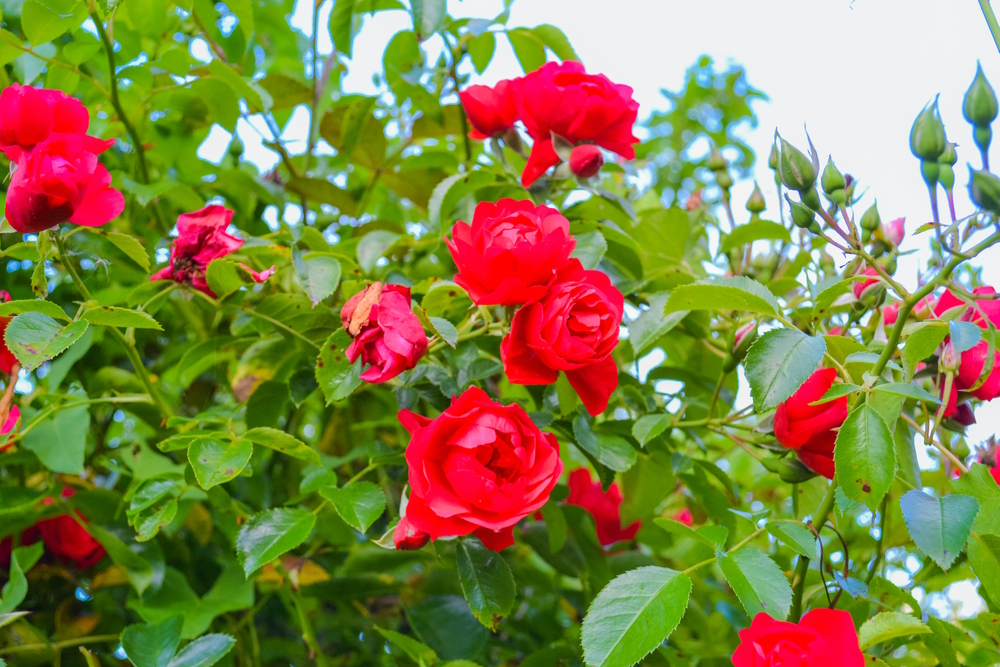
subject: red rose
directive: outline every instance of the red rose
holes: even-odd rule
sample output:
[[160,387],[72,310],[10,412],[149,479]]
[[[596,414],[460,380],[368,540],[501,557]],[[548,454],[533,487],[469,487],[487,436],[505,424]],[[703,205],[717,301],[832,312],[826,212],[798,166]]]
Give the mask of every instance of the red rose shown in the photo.
[[775,620],[765,613],[758,613],[754,618],[750,627],[739,632],[740,643],[732,657],[733,667],[775,667],[779,666],[812,667],[863,667],[865,661],[851,615],[847,611],[817,608],[805,614],[798,624]]
[[[989,346],[985,340],[980,340],[974,347],[961,353],[960,362],[957,373],[954,378],[948,404],[944,413],[945,418],[954,415],[957,409],[957,395],[959,391],[967,391],[976,398],[988,402],[1000,394],[1000,353],[994,350],[994,364],[990,373],[980,387],[971,390],[977,385],[985,367]],[[959,319],[966,322],[971,322],[982,328],[988,328],[988,322],[1000,328],[1000,300],[990,299],[975,300],[975,307],[968,305],[948,290],[938,300],[933,309],[934,314],[939,316],[953,308],[966,307]],[[988,295],[996,293],[993,287],[987,286],[973,289],[973,295]],[[943,379],[941,385],[943,390]]]
[[395,530],[395,545],[401,549],[423,544],[425,532],[430,539],[475,534],[490,549],[498,551],[513,544],[512,526],[546,503],[563,470],[556,437],[541,431],[518,404],[505,405],[492,401],[484,391],[471,386],[434,420],[403,410],[398,413],[399,421],[412,436],[406,451],[410,491],[406,512]]
[[636,521],[625,527],[621,526],[620,508],[623,498],[621,491],[616,482],[612,483],[606,492],[602,490],[600,481],[592,479],[590,471],[585,468],[578,468],[570,474],[568,483],[570,492],[565,503],[581,507],[593,516],[599,542],[605,546],[633,539],[641,526],[641,521]]
[[569,163],[571,171],[577,176],[581,178],[589,178],[597,174],[601,169],[604,163],[604,158],[599,148],[592,144],[583,144],[573,148],[570,155]]
[[878,272],[873,268],[867,268],[859,275],[868,277],[863,280],[854,282],[852,288],[855,299],[862,300],[869,288],[881,286]]
[[476,305],[518,305],[541,298],[554,278],[556,271],[564,265],[575,247],[575,241],[569,233],[569,222],[556,210],[545,205],[536,206],[529,200],[502,199],[496,203],[481,202],[476,207],[471,226],[464,222],[457,222],[452,229],[452,240],[445,240],[459,271],[454,281],[464,288]]
[[14,83],[0,92],[0,148],[10,160],[16,161],[25,153],[55,134],[73,134],[82,136],[84,150],[97,155],[113,145],[115,140],[102,140],[86,135],[89,124],[89,113],[80,101],[60,91],[35,88]]
[[588,75],[582,64],[573,60],[560,63],[550,62],[522,78],[517,99],[519,114],[534,142],[521,182],[527,187],[551,167],[557,165],[560,160],[554,149],[552,137],[553,133],[573,143],[590,142],[628,159],[635,158],[633,145],[639,141],[633,134],[632,129],[637,117],[638,103],[632,99],[632,90],[629,86],[612,83],[605,75]]
[[[36,526],[49,551],[62,561],[74,563],[78,569],[86,569],[96,564],[105,554],[105,548],[91,536],[89,532],[67,513],[56,517],[40,521]],[[62,498],[68,498],[76,493],[67,487],[62,490]],[[45,498],[44,505],[50,505],[55,501],[51,498]],[[78,515],[85,524],[87,518]]]
[[842,425],[848,415],[847,406],[848,400],[846,396],[815,406],[809,404],[817,401],[831,388],[837,376],[836,370],[832,368],[821,368],[812,374],[793,395],[778,407],[773,421],[775,437],[782,446],[794,450],[803,463],[817,473],[831,479],[834,475],[833,455],[837,429]]
[[411,307],[410,289],[404,286],[374,282],[349,299],[341,311],[341,317],[345,330],[354,337],[346,352],[347,359],[352,363],[360,356],[363,364],[370,367],[360,375],[362,380],[372,383],[385,382],[414,367],[426,351],[428,341],[421,324]]
[[170,280],[189,285],[211,296],[216,296],[209,287],[205,277],[205,272],[211,261],[231,254],[242,248],[243,240],[226,232],[234,212],[219,205],[211,205],[194,212],[180,215],[177,223],[178,235],[172,243],[169,265],[151,276],[151,280]]
[[618,371],[611,354],[618,342],[625,298],[603,272],[584,270],[578,260],[572,258],[560,272],[542,300],[524,306],[514,314],[509,335],[501,343],[501,357],[509,381],[516,384],[550,384],[556,381],[559,371],[563,371],[592,416],[603,412],[618,383]]
[[65,222],[86,226],[100,226],[118,216],[124,210],[124,195],[111,186],[112,175],[98,161],[97,155],[87,149],[87,136],[75,134],[54,134],[18,158],[7,193],[6,216],[12,227],[21,233],[36,233]]
[[482,140],[500,135],[513,127],[517,119],[515,81],[501,80],[493,87],[482,85],[472,85],[459,93],[462,105],[473,129],[469,136],[475,139]]
[[[12,375],[14,366],[21,366],[16,357],[7,346],[5,339],[5,333],[7,327],[13,318],[8,316],[0,317],[0,371],[8,375]],[[9,293],[0,289],[0,303],[8,303],[11,299]]]

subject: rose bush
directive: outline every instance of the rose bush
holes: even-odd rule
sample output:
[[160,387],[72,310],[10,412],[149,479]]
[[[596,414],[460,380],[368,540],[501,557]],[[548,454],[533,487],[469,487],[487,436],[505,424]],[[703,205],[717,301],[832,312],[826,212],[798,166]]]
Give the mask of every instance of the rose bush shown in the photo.
[[[997,296],[982,270],[1000,243],[1000,181],[987,167],[998,100],[981,68],[961,101],[942,97],[916,114],[909,145],[929,197],[882,219],[865,173],[842,174],[824,137],[778,134],[760,164],[742,136],[763,97],[741,68],[698,59],[677,89],[640,112],[630,81],[606,76],[579,56],[558,26],[514,26],[507,10],[491,18],[453,18],[444,0],[215,3],[59,3],[19,0],[3,4],[0,147],[8,163],[0,246],[5,262],[0,297],[0,660],[12,665],[499,667],[721,665],[989,665],[997,662],[999,468],[989,420],[1000,386]],[[372,95],[349,92],[372,15],[394,12],[407,24],[385,43]],[[522,72],[499,80],[493,54],[509,48]],[[955,195],[958,158],[970,163],[969,202]],[[938,104],[961,107],[970,127],[944,126]],[[775,187],[749,187],[768,168]]]

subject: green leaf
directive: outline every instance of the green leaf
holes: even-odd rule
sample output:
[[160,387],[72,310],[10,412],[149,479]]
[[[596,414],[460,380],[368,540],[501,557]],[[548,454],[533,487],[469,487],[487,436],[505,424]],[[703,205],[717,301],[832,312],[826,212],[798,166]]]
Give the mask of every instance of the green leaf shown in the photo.
[[598,231],[593,231],[575,235],[576,245],[571,256],[579,260],[584,268],[588,270],[596,269],[608,248],[608,243],[604,235]]
[[756,312],[772,315],[779,313],[779,306],[773,294],[759,282],[745,277],[732,277],[698,281],[694,283],[678,286],[671,293],[665,307],[665,313],[699,310],[732,310],[744,312]]
[[819,405],[827,403],[851,394],[861,390],[861,386],[848,383],[835,383],[818,401],[814,401],[809,405]]
[[509,615],[514,606],[516,590],[515,582],[509,566],[500,554],[485,547],[477,537],[459,539],[456,546],[457,565],[460,583],[471,610],[478,620],[487,628],[494,632],[502,617]]
[[670,424],[672,419],[671,415],[665,414],[655,414],[651,415],[646,415],[638,419],[634,424],[632,428],[632,434],[641,446],[645,446],[648,442],[665,431]]
[[80,474],[84,472],[86,437],[90,427],[90,415],[87,404],[61,410],[38,424],[35,428],[25,434],[22,442],[25,448],[35,454],[46,468],[54,472],[68,474]]
[[733,249],[744,246],[758,240],[780,240],[791,243],[791,235],[784,226],[775,222],[764,220],[754,220],[735,228],[720,244],[720,252],[727,253]]
[[382,257],[402,238],[400,234],[384,230],[375,230],[364,235],[357,244],[356,253],[359,266],[366,274],[371,273],[378,259]]
[[546,47],[554,53],[559,59],[564,61],[569,60],[580,61],[579,57],[574,50],[564,32],[556,26],[549,24],[541,24],[531,29],[535,36],[539,38]]
[[316,380],[327,399],[327,405],[345,398],[351,394],[361,383],[360,377],[361,371],[361,358],[352,364],[346,357],[346,351],[351,341],[349,334],[342,329],[338,329],[324,342],[317,360],[316,373]]
[[215,664],[231,651],[236,642],[233,637],[223,634],[207,634],[191,642],[175,655],[173,659],[169,662],[168,667],[209,667]]
[[247,431],[242,437],[255,444],[269,448],[289,456],[303,460],[321,466],[321,460],[318,452],[307,444],[287,433],[278,429],[267,427],[256,427]]
[[286,189],[310,201],[328,204],[334,207],[344,214],[352,215],[356,213],[357,204],[350,192],[323,178],[292,177],[285,185]]
[[7,317],[26,312],[39,312],[52,318],[70,321],[70,319],[59,305],[49,301],[36,299],[28,300],[15,300],[4,303],[0,303],[0,317]]
[[253,110],[263,110],[265,105],[258,89],[254,87],[230,66],[218,59],[213,59],[208,66],[212,78],[222,82],[229,86],[238,97],[246,100]]
[[585,451],[590,454],[600,463],[617,472],[624,472],[635,464],[637,457],[635,449],[623,437],[594,432],[584,416],[577,416],[573,422],[573,429],[577,444]]
[[861,650],[866,650],[877,644],[900,637],[918,634],[926,634],[933,631],[919,619],[912,615],[893,611],[884,611],[867,620],[861,627],[859,631],[859,641]]
[[830,314],[830,310],[834,303],[843,295],[849,292],[852,288],[854,281],[850,279],[837,282],[823,290],[814,300],[814,304],[812,312],[812,321],[815,322],[824,319]]
[[669,293],[653,294],[648,297],[649,308],[640,312],[639,316],[628,324],[629,341],[637,358],[642,356],[651,349],[660,338],[668,333],[684,319],[690,312],[685,310],[664,314],[664,308],[669,297]]
[[353,20],[355,0],[335,0],[329,21],[329,27],[334,47],[343,55],[350,59],[352,55],[354,33],[353,26]]
[[495,182],[495,178],[492,173],[482,170],[476,170],[468,172],[455,174],[444,179],[435,186],[428,203],[428,217],[432,226],[440,226],[445,220],[444,216],[449,215],[460,201],[465,197],[482,188]]
[[752,618],[763,612],[778,620],[784,620],[790,611],[792,600],[792,589],[783,572],[766,554],[754,548],[749,547],[741,549],[730,554],[718,553],[718,563],[727,580],[742,603],[748,615]]
[[130,661],[136,667],[168,667],[179,645],[183,623],[183,617],[177,616],[155,625],[131,625],[125,628],[121,636],[121,643]]
[[951,340],[956,352],[960,354],[971,349],[982,340],[982,329],[973,323],[953,320],[948,323]]
[[801,524],[787,522],[768,522],[766,526],[767,532],[802,556],[812,559],[816,558],[816,537]]
[[188,458],[200,487],[206,490],[237,477],[249,461],[254,448],[250,441],[243,439],[232,441],[220,434],[197,439],[191,443],[188,453]]
[[363,534],[382,514],[386,505],[386,498],[380,487],[370,482],[360,481],[341,488],[333,487],[326,487],[320,491],[320,495],[331,502],[339,515],[351,526]]
[[895,451],[891,432],[879,412],[866,403],[859,406],[850,413],[837,435],[834,456],[837,479],[847,498],[864,503],[874,512],[882,498],[888,491],[895,474]]
[[68,0],[26,0],[21,9],[21,24],[25,35],[31,44],[36,47],[52,41],[67,31],[79,25],[86,16],[86,5]]
[[4,335],[7,346],[20,362],[24,370],[31,371],[44,362],[55,357],[83,336],[89,325],[85,319],[63,325],[47,315],[37,312],[24,312],[13,318],[6,328]]
[[2,590],[2,598],[0,598],[0,614],[8,614],[15,611],[25,598],[28,590],[28,583],[25,575],[44,554],[43,542],[38,542],[30,546],[24,546],[16,548],[11,552],[9,578]]
[[278,508],[263,511],[255,515],[243,525],[239,533],[236,544],[238,556],[247,577],[267,563],[302,544],[309,536],[316,523],[316,515],[300,508]]
[[375,630],[379,632],[385,639],[391,642],[402,650],[412,659],[420,665],[433,665],[437,663],[438,657],[434,651],[424,644],[419,641],[408,636],[391,630],[375,626]]
[[948,334],[949,330],[948,326],[942,322],[929,322],[918,325],[905,339],[905,345],[903,349],[903,356],[910,368],[916,367],[917,363],[931,356]]
[[90,533],[105,549],[113,562],[125,569],[127,577],[135,590],[140,596],[153,583],[153,570],[149,562],[133,551],[123,542],[115,536],[96,524],[92,523],[87,526]]
[[303,280],[303,286],[307,295],[314,306],[334,293],[339,283],[341,276],[341,265],[334,256],[312,253],[304,259],[306,276]]
[[481,34],[470,39],[467,43],[467,49],[477,73],[482,74],[489,65],[495,53],[496,41],[494,32],[486,31]]
[[973,531],[966,547],[969,561],[989,599],[993,600],[1000,599],[1000,498],[992,498],[981,503],[981,509],[973,525]]
[[527,74],[540,68],[546,61],[545,47],[540,38],[527,29],[523,28],[507,29],[506,34],[517,59],[523,70]]
[[562,549],[566,542],[568,534],[568,527],[565,515],[562,510],[552,498],[541,508],[542,517],[548,534],[550,552],[554,553],[558,552]]
[[435,333],[451,347],[455,348],[458,341],[458,332],[455,326],[447,319],[438,317],[427,317],[428,321],[431,325]]
[[82,317],[92,324],[97,325],[130,328],[138,328],[162,330],[161,325],[148,315],[144,313],[123,308],[108,306],[101,306],[84,312]]
[[936,396],[917,386],[907,383],[896,382],[878,384],[872,387],[872,392],[879,393],[886,393],[927,402],[936,405],[940,404],[940,399]]
[[719,549],[724,546],[728,535],[728,529],[724,526],[706,526],[695,529],[673,519],[662,517],[655,517],[652,522],[659,527],[680,538],[690,538],[703,543],[715,549]]
[[224,299],[248,284],[240,274],[238,264],[230,259],[218,258],[210,261],[205,274],[207,283],[218,299]]
[[773,409],[790,397],[814,372],[825,354],[826,346],[824,339],[808,336],[795,329],[775,329],[765,333],[751,346],[745,361],[745,375],[750,386],[755,410],[759,413]]
[[144,248],[134,236],[118,232],[107,231],[102,233],[107,239],[126,255],[142,268],[144,272],[149,273],[151,264],[149,256]]
[[954,492],[972,496],[978,500],[981,506],[991,500],[1000,499],[1000,487],[993,478],[989,468],[981,463],[973,463],[970,467],[968,472],[953,480],[952,485]]
[[421,40],[427,39],[438,30],[447,15],[447,5],[446,0],[411,0],[411,9],[415,31]]
[[911,490],[900,498],[901,509],[908,531],[915,544],[944,570],[948,569],[956,559],[968,540],[974,522],[979,510],[979,503],[971,496],[953,494],[940,499],[918,490]]
[[615,578],[595,598],[582,625],[582,642],[585,664],[597,667],[625,667],[634,665],[663,642],[677,626],[686,610],[692,587],[690,579],[682,573],[656,566],[645,566],[627,572]]

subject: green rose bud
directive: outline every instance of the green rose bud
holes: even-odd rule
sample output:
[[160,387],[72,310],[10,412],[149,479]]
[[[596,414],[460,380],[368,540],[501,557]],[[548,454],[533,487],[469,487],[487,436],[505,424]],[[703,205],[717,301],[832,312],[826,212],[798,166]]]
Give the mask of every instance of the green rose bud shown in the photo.
[[969,190],[971,199],[982,209],[1000,215],[1000,179],[986,171],[977,171],[970,168],[970,177]]
[[752,193],[746,204],[746,209],[753,214],[758,214],[762,212],[766,209],[766,203],[762,193],[756,181]]
[[733,184],[733,180],[727,169],[723,169],[715,172],[716,182],[719,187],[725,190],[731,188]]
[[974,80],[963,98],[963,115],[968,122],[978,127],[989,126],[997,117],[1000,110],[994,90],[984,75],[981,65],[977,62],[977,70]]
[[706,161],[707,168],[713,171],[721,171],[727,168],[728,164],[718,147],[713,144],[709,155]]
[[846,187],[846,181],[843,175],[837,168],[832,159],[833,158],[829,158],[823,172],[821,182],[824,191],[828,196],[837,190],[841,190]]
[[813,210],[819,212],[822,207],[818,192],[815,187],[813,187],[799,193],[801,202]]
[[768,160],[769,169],[777,171],[778,167],[779,159],[779,154],[777,142],[772,145]]
[[864,229],[872,232],[878,229],[881,225],[881,221],[877,206],[877,199],[864,213],[860,221],[860,226]]
[[792,220],[795,225],[804,229],[809,228],[815,219],[815,212],[810,208],[798,202],[793,201],[788,195],[784,196],[790,207]]
[[779,137],[781,148],[779,159],[779,171],[784,185],[790,189],[801,192],[812,188],[816,181],[819,167],[818,161],[813,150],[810,158],[786,141]]
[[911,129],[910,138],[910,145],[912,153],[921,160],[936,162],[946,148],[946,139],[944,126],[939,113],[937,98],[933,102],[924,108],[917,117]]

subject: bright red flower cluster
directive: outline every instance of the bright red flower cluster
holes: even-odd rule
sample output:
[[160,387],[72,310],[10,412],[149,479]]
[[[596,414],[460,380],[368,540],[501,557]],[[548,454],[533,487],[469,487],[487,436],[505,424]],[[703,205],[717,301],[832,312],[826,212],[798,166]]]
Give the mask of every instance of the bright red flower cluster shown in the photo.
[[566,503],[584,508],[594,517],[598,541],[605,546],[634,538],[641,526],[641,521],[636,521],[627,526],[621,526],[620,509],[623,499],[621,490],[616,482],[612,482],[607,491],[602,490],[600,481],[593,479],[590,471],[585,468],[579,468],[570,473],[568,483],[570,492]]
[[114,140],[101,140],[88,135],[89,113],[80,101],[57,91],[38,89],[16,83],[0,92],[0,148],[15,165],[7,193],[5,214],[12,227],[23,233],[36,233],[66,222],[87,226],[101,226],[117,216],[124,210],[124,196],[111,186],[111,175],[98,161],[97,156],[112,145]]
[[[151,280],[170,280],[191,286],[211,296],[216,296],[209,286],[206,277],[207,268],[212,261],[229,255],[240,249],[245,241],[226,232],[234,212],[220,205],[209,205],[197,211],[180,215],[177,224],[178,236],[173,241],[168,265],[151,276]],[[259,273],[242,264],[242,268],[258,283],[266,281],[275,271],[275,266]]]
[[521,78],[501,81],[493,87],[479,85],[470,86],[460,93],[462,103],[474,131],[469,135],[478,139],[502,136],[514,130],[516,121],[521,120],[534,143],[522,176],[523,186],[529,186],[549,169],[562,161],[554,143],[559,139],[574,147],[588,146],[592,148],[573,152],[569,167],[580,177],[587,178],[599,172],[603,159],[596,147],[600,147],[631,160],[636,156],[632,145],[639,142],[632,131],[638,112],[638,104],[632,97],[632,87],[611,82],[606,76],[588,74],[581,63],[572,61],[560,63],[550,62]]
[[836,667],[863,667],[866,661],[860,649],[858,636],[851,616],[847,611],[819,608],[807,612],[798,623],[775,620],[766,613],[757,613],[749,628],[739,631],[740,644],[732,656],[733,667],[823,666]]
[[838,428],[844,423],[848,414],[846,396],[818,405],[810,405],[823,397],[833,384],[837,376],[836,369],[822,368],[812,374],[793,395],[778,407],[774,419],[774,434],[780,444],[795,451],[800,460],[813,471],[832,480],[835,471],[833,453]]
[[[52,554],[65,563],[71,563],[81,570],[91,567],[101,560],[106,553],[104,548],[70,513],[61,515],[40,521],[21,533],[21,545],[29,545],[41,540]],[[9,564],[12,548],[12,538],[6,537],[0,543],[0,564]],[[62,498],[73,497],[75,491],[67,487],[62,490]],[[48,506],[54,503],[54,498],[46,498],[44,504]],[[87,518],[77,515],[85,523]]]
[[501,356],[508,379],[518,385],[544,385],[554,383],[562,370],[592,415],[603,413],[618,383],[617,367],[611,355],[618,342],[624,306],[624,297],[603,272],[584,269],[578,260],[569,257],[576,245],[567,220],[552,207],[504,198],[495,203],[482,202],[476,208],[471,226],[463,222],[456,223],[448,247],[459,271],[454,281],[465,288],[476,305],[523,305],[513,316],[510,333],[501,343]]
[[[958,411],[958,392],[965,392],[982,401],[989,401],[1000,395],[1000,353],[993,351],[994,359],[989,375],[980,383],[980,379],[985,368],[990,347],[986,340],[980,340],[975,346],[961,353],[959,366],[953,381],[944,416],[950,417]],[[938,300],[933,308],[933,315],[939,316],[954,308],[965,308],[958,319],[965,322],[970,322],[985,330],[991,322],[994,328],[1000,327],[1000,299],[986,299],[976,300],[974,306],[968,305],[948,289]],[[993,295],[997,292],[993,287],[987,286],[974,289],[973,294],[977,296]]]

